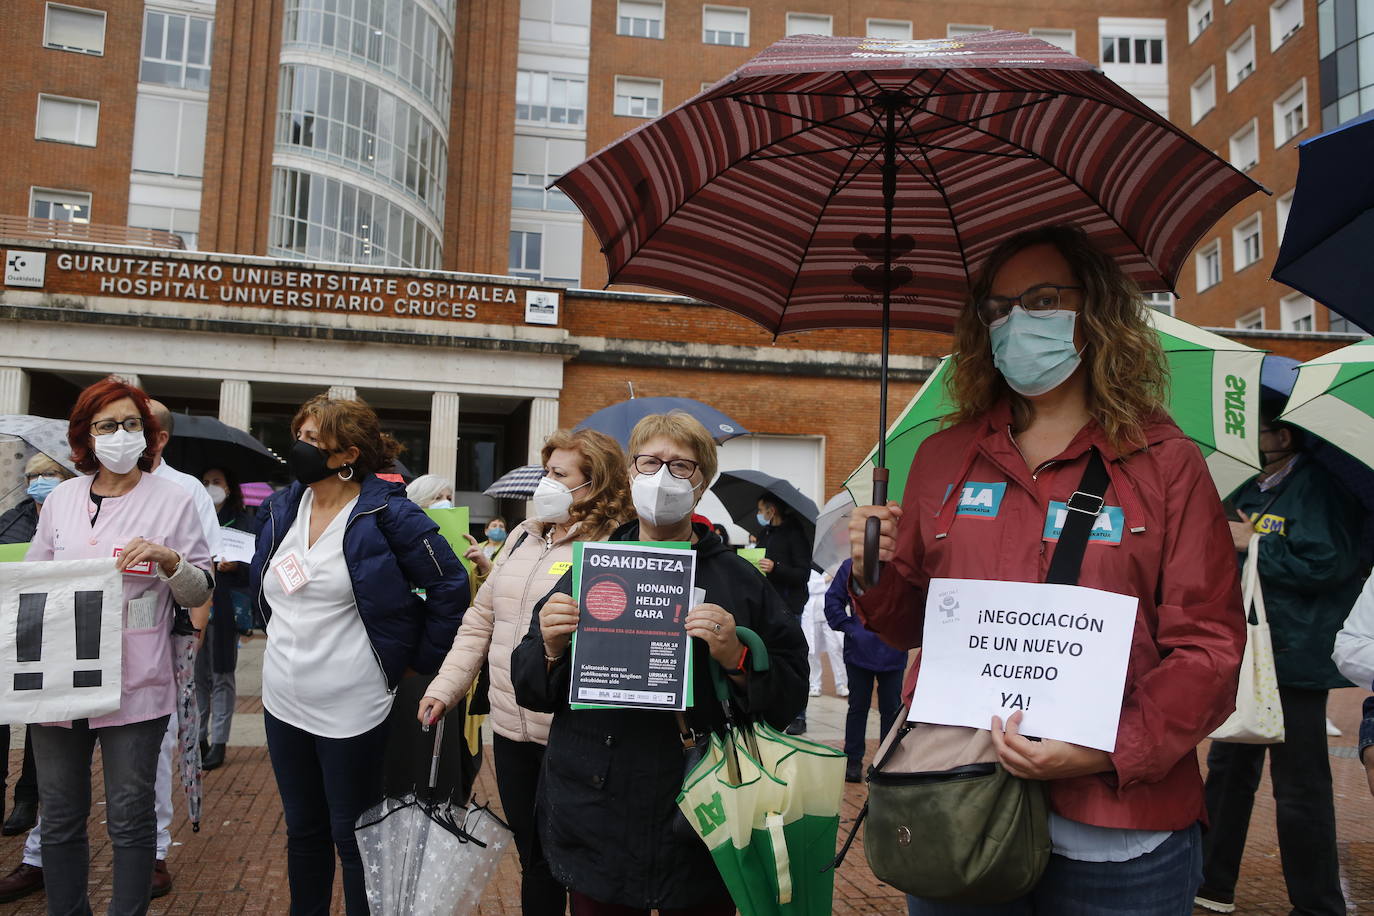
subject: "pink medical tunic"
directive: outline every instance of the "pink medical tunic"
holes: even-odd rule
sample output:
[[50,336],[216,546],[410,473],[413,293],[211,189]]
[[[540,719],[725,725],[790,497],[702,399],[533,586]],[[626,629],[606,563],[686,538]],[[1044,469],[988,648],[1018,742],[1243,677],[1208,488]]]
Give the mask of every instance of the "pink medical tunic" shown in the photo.
[[[96,505],[89,497],[93,477],[79,477],[62,482],[46,499],[26,561],[108,558],[114,563],[115,550],[137,537],[175,549],[186,562],[205,571],[211,563],[205,535],[189,494],[174,482],[143,472],[134,488],[120,497],[105,497],[93,524]],[[176,698],[171,637],[173,601],[168,585],[154,574],[125,574],[121,705],[118,711],[89,721],[92,728],[115,726],[153,719],[173,712]]]

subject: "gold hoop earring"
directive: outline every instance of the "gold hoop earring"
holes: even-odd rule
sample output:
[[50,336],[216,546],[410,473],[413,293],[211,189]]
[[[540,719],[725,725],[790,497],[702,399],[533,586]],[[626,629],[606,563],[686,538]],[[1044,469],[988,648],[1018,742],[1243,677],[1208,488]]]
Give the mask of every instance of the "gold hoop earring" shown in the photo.
[[[338,472],[338,476],[341,480],[348,481],[354,478],[354,467],[350,464],[344,466],[344,468]],[[346,477],[342,471],[347,470],[347,475]]]

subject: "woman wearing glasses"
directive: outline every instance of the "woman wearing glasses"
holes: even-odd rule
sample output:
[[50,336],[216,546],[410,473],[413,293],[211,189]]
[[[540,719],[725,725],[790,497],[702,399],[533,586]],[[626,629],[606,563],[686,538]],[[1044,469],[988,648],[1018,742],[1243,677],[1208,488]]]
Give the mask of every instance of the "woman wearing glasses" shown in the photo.
[[62,482],[47,497],[27,560],[106,559],[124,573],[121,694],[119,710],[102,717],[61,724],[36,725],[31,729],[42,810],[42,874],[50,913],[91,912],[87,894],[91,761],[95,742],[101,745],[106,793],[105,815],[114,852],[112,914],[135,914],[147,911],[155,854],[154,784],[159,750],[176,697],[170,640],[173,604],[195,608],[210,599],[213,581],[206,537],[189,495],[180,486],[149,473],[159,428],[143,391],[110,377],[87,388],[79,396],[70,416],[68,437],[76,467],[88,475]]
[[[1026,232],[1001,245],[984,263],[957,326],[951,392],[956,408],[947,428],[924,441],[915,458],[901,506],[859,508],[851,523],[854,605],[864,624],[897,648],[921,645],[928,582],[935,577],[1043,582],[1056,547],[1060,511],[1083,482],[1093,451],[1103,459],[1109,481],[1077,583],[1139,599],[1114,752],[1054,740],[1032,741],[1020,733],[1021,711],[988,719],[1001,764],[1015,776],[1048,782],[1053,853],[1038,886],[1025,898],[1002,906],[962,907],[909,898],[911,914],[1051,913],[1066,916],[1126,911],[1139,916],[1182,916],[1191,912],[1201,870],[1200,822],[1204,814],[1203,786],[1194,749],[1232,710],[1245,635],[1234,550],[1216,490],[1197,446],[1183,435],[1163,409],[1167,368],[1137,287],[1080,229],[1058,226]],[[882,520],[880,558],[886,565],[877,583],[864,582],[864,525],[870,515]]]
[[[799,628],[773,587],[705,524],[693,524],[691,514],[717,469],[716,444],[701,423],[685,413],[644,417],[631,434],[631,493],[637,518],[618,530],[611,540],[690,542],[696,554],[696,587],[705,595],[685,615],[685,629],[692,646],[694,704],[684,713],[632,709],[569,710],[570,639],[577,626],[579,609],[571,594],[571,573],[565,574],[554,593],[537,605],[537,616],[511,659],[516,696],[523,707],[553,714],[538,801],[540,838],[554,878],[571,890],[572,916],[629,916],[654,910],[679,916],[726,916],[736,909],[706,848],[675,805],[684,775],[684,739],[724,730],[724,713],[713,692],[710,665],[717,664],[727,671],[733,708],[743,717],[785,727],[806,702],[808,649]],[[752,628],[767,646],[770,666],[765,672],[752,671],[735,626]]]
[[574,542],[604,540],[631,514],[623,451],[615,440],[600,432],[584,429],[573,432],[558,430],[546,441],[541,454],[546,473],[534,495],[534,514],[513,531],[466,615],[449,655],[420,703],[418,717],[423,724],[432,723],[463,699],[486,663],[490,663],[490,703],[496,778],[505,816],[513,830],[522,868],[521,911],[530,916],[551,916],[566,911],[566,891],[550,874],[534,825],[535,795],[547,741],[549,716],[524,709],[517,703],[511,679],[511,651],[528,630],[535,602],[547,595],[571,564]]

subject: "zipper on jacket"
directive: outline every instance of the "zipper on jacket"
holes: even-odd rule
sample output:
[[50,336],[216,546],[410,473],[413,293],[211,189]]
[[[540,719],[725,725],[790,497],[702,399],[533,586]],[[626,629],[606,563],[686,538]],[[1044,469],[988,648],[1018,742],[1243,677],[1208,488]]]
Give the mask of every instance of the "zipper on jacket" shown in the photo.
[[270,619],[270,615],[265,598],[265,583],[269,565],[279,545],[276,540],[275,531],[275,516],[270,502],[268,502],[267,508],[271,525],[271,546],[262,567],[258,597],[259,610],[264,620],[264,635],[266,626]]
[[[376,648],[370,633],[366,633],[366,622],[362,619],[361,610],[357,601],[351,569],[350,568],[348,579],[356,611],[363,622],[369,645],[378,667],[382,674],[388,695],[394,697],[399,687],[399,679],[396,687],[390,687],[389,679],[379,653]],[[385,502],[374,509],[359,513],[348,519],[345,524],[344,534],[345,538],[348,527],[357,519],[365,515],[375,514],[386,508]]]
[[[1039,474],[1054,464],[1059,463],[1059,459],[1049,459],[1034,468],[1031,473],[1031,477],[1033,481],[1038,481]],[[1017,443],[1010,427],[1008,427],[1007,432],[1009,438],[1017,452],[1022,459],[1023,463],[1026,463],[1026,458],[1024,453],[1018,443]]]
[[436,567],[436,570],[441,577],[443,576],[443,570],[433,550],[428,538],[426,537],[423,542],[427,550],[432,561]]

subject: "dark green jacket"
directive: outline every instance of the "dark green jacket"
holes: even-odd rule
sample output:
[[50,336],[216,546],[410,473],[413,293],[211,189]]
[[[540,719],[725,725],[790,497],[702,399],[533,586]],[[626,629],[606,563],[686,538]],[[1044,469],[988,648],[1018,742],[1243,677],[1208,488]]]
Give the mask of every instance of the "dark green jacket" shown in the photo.
[[1323,689],[1351,686],[1339,673],[1331,659],[1335,637],[1360,592],[1358,536],[1361,524],[1359,504],[1325,469],[1304,454],[1286,480],[1267,492],[1261,492],[1255,479],[1246,484],[1234,498],[1235,506],[1249,515],[1263,536],[1259,542],[1259,573],[1273,642],[1278,683],[1282,686],[1310,689]]

